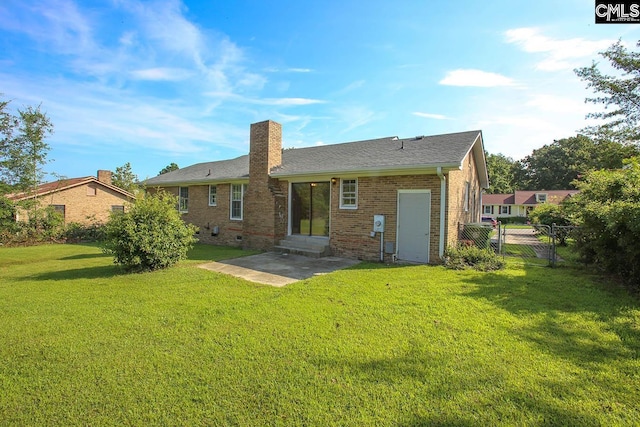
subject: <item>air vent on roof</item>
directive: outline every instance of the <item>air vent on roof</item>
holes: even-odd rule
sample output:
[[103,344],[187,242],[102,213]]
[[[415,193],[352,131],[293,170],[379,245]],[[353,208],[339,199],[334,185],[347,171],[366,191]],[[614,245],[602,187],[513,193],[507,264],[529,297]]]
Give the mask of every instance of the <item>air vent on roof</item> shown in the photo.
[[415,140],[420,140],[424,139],[425,136],[423,135],[419,136],[417,136],[416,135]]

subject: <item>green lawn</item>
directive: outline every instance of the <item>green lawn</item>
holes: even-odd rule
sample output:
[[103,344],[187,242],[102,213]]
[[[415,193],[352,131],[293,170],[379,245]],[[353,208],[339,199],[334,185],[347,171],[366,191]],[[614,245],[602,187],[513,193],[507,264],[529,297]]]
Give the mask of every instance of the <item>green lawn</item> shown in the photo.
[[194,267],[199,262],[244,254],[238,250],[198,246],[189,261],[165,272],[122,275],[95,246],[66,245],[0,249],[0,425],[238,425],[242,426],[295,425],[317,426],[514,425],[603,426],[640,425],[640,303],[619,290],[609,290],[595,279],[571,268],[547,268],[510,262],[508,269],[497,273],[462,272],[427,266],[386,267],[371,263],[278,288],[258,285]]

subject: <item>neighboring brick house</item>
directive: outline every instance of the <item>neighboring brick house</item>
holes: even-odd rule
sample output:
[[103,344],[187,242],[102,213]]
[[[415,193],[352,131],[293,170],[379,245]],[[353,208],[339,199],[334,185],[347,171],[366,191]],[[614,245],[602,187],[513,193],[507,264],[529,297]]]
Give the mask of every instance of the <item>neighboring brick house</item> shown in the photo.
[[[264,250],[283,249],[325,253],[367,260],[394,259],[416,262],[440,262],[446,246],[456,241],[458,223],[480,221],[481,191],[489,186],[481,131],[476,131],[401,139],[394,137],[297,149],[282,149],[281,125],[271,120],[250,125],[250,154],[233,159],[197,164],[149,179],[145,183],[149,191],[168,190],[179,197],[179,206],[185,220],[199,227],[199,239],[205,243],[239,246]],[[374,215],[384,215],[383,222],[374,234]]]
[[[63,216],[65,223],[73,223],[88,224],[94,222],[106,222],[111,212],[116,211],[124,211],[128,203],[134,201],[134,195],[112,184],[112,172],[104,170],[99,170],[96,177],[87,177],[64,179],[39,185],[36,190],[32,192],[8,195],[9,200],[20,201],[37,198],[40,207],[51,206]],[[28,212],[19,210],[16,219],[24,221],[28,220]]]
[[515,217],[526,218],[531,210],[538,205],[544,203],[560,204],[565,200],[578,192],[578,190],[541,190],[539,191],[517,191],[511,194],[485,194],[482,196],[483,216],[489,216],[495,219],[502,218],[510,218]]

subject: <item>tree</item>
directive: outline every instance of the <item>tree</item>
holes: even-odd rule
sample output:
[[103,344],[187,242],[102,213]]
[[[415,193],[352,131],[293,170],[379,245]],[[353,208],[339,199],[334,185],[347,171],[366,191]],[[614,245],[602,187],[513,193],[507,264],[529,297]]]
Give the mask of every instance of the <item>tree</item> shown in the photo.
[[[543,224],[550,227],[554,225],[559,226],[567,226],[571,225],[571,221],[564,209],[563,205],[558,205],[551,203],[544,203],[537,206],[532,210],[528,214],[529,221],[533,224]],[[560,245],[565,247],[569,233],[569,229],[557,229],[555,232]]]
[[593,170],[621,168],[624,159],[640,154],[637,147],[622,144],[618,142],[607,140],[595,140],[583,135],[573,137],[561,139],[533,151],[531,155],[527,156],[517,164],[520,170],[514,174],[520,179],[521,189],[536,190],[549,190],[574,189],[576,180]]
[[640,287],[640,217],[640,158],[633,158],[626,161],[623,169],[613,170],[602,170],[589,173],[578,186],[581,192],[573,197],[565,204],[565,208],[580,227],[576,242],[576,247],[584,261],[597,265],[628,280],[636,286]]
[[159,175],[165,174],[179,169],[179,167],[176,163],[172,162],[161,170],[158,174]]
[[29,106],[24,109],[18,109],[18,116],[14,115],[7,111],[9,101],[1,101],[0,107],[0,176],[5,191],[24,192],[28,191],[36,186],[42,181],[44,174],[42,167],[48,162],[47,157],[50,147],[45,141],[46,137],[53,132],[53,126],[46,114],[41,111],[40,106],[36,108]]
[[[586,102],[604,105],[605,111],[590,114],[586,117],[601,119],[608,121],[602,125],[585,128],[583,132],[601,139],[614,140],[622,143],[637,142],[640,138],[640,130],[638,126],[640,119],[640,52],[634,52],[627,50],[620,40],[604,51],[600,53],[619,74],[615,76],[603,74],[598,67],[598,63],[593,61],[591,66],[579,68],[573,71],[583,80],[587,82],[587,87],[601,95],[591,98],[586,98]],[[640,47],[640,40],[636,46]]]
[[514,181],[514,168],[516,164],[513,159],[502,154],[487,154],[486,157],[488,173],[489,175],[490,187],[488,191],[489,194],[494,194],[513,193],[517,187]]
[[115,263],[124,266],[127,270],[140,271],[166,268],[185,258],[188,251],[196,240],[193,235],[197,230],[195,226],[185,223],[176,209],[177,197],[165,192],[161,192],[154,195],[149,195],[136,201],[126,213],[114,213],[105,226],[105,241],[103,249],[106,253],[113,255]]
[[112,184],[131,193],[135,193],[138,188],[138,179],[137,175],[133,173],[131,166],[129,161],[122,166],[116,167],[115,171],[112,176]]

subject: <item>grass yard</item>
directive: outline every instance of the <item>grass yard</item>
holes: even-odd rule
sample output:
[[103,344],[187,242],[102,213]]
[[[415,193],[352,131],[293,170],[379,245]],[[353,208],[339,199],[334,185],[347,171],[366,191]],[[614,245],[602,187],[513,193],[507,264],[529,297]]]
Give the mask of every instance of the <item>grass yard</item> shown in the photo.
[[191,259],[167,271],[124,276],[96,246],[62,245],[0,249],[0,425],[171,425],[306,426],[526,425],[591,426],[640,425],[640,303],[619,290],[607,290],[597,279],[570,268],[547,268],[510,262],[508,269],[497,273],[460,272],[427,266],[387,267],[370,263],[279,288],[258,285],[195,267],[201,261],[243,255],[239,250],[199,246],[192,252]]

